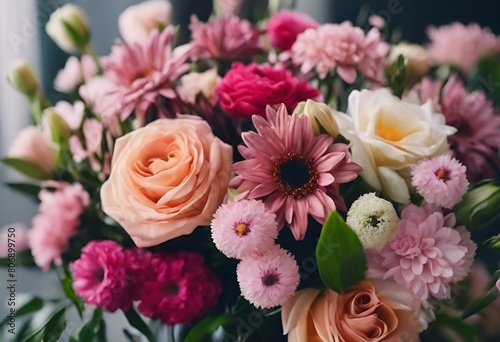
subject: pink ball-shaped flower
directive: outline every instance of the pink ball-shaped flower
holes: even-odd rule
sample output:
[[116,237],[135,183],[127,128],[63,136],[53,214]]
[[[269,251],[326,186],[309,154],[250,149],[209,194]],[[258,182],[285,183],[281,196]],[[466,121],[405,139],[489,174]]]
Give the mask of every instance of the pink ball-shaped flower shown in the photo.
[[235,63],[219,84],[216,91],[219,98],[221,107],[228,113],[235,116],[250,118],[253,114],[265,116],[266,106],[280,103],[284,103],[287,108],[292,109],[301,101],[309,99],[320,99],[320,92],[306,82],[293,77],[290,71],[271,67],[271,66],[252,64],[246,66],[240,63]]
[[267,31],[270,43],[273,47],[283,50],[290,50],[298,35],[309,28],[316,28],[320,25],[307,15],[299,12],[289,11],[281,11],[270,18],[267,24]]
[[171,254],[154,254],[146,268],[140,296],[140,302],[138,309],[142,314],[153,319],[160,319],[165,325],[189,324],[196,318],[202,316],[209,309],[215,305],[222,290],[222,286],[219,281],[204,264],[203,257],[197,253],[181,251]]
[[268,308],[281,305],[293,295],[300,281],[299,271],[297,263],[293,256],[287,251],[276,245],[276,246],[264,254],[244,257],[238,265],[237,270],[237,277],[242,295],[251,303],[257,307]]
[[246,255],[254,253],[262,253],[273,247],[278,234],[278,229],[276,221],[276,215],[267,209],[263,202],[254,200],[241,200],[224,204],[217,210],[212,221],[212,238],[217,248],[228,257],[240,259]]

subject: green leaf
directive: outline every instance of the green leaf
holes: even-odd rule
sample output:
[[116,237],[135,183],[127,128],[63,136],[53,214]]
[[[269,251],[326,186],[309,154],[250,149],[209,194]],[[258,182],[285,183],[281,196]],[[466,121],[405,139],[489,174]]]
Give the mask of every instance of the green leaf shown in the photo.
[[102,309],[96,308],[94,311],[91,319],[76,332],[71,336],[70,341],[73,342],[80,342],[93,341],[95,334],[96,329],[99,325],[103,317]]
[[132,326],[138,330],[147,338],[149,342],[156,342],[156,340],[151,331],[147,325],[135,310],[136,309],[132,308],[130,310],[125,313],[125,315],[128,321]]
[[201,341],[206,336],[214,332],[221,326],[231,323],[235,318],[224,314],[222,315],[210,316],[203,319],[191,329],[185,338],[183,342],[196,342]]
[[406,87],[406,63],[404,55],[399,55],[397,59],[388,67],[386,72],[389,86],[393,91],[394,95],[401,98],[402,94],[403,94]]
[[73,288],[72,287],[72,280],[71,275],[67,272],[65,277],[60,280],[62,288],[63,288],[65,294],[72,302],[75,306],[77,310],[80,317],[81,318],[83,317],[83,313],[84,309],[83,301],[77,296]]
[[126,329],[123,329],[123,332],[128,341],[132,342],[136,342],[137,341],[137,337],[131,333]]
[[44,325],[27,338],[24,342],[41,342],[39,341],[48,342],[56,342],[59,338],[64,330],[66,326],[66,322],[65,313],[66,308],[62,307],[54,313]]
[[4,158],[0,160],[0,161],[9,166],[13,168],[19,172],[29,177],[42,180],[50,178],[50,173],[48,173],[39,166],[27,160],[16,158]]
[[[469,190],[461,201],[455,206],[454,211],[456,215],[458,225],[472,225],[472,215],[474,215],[474,220],[480,222],[486,218],[485,215],[488,208],[488,202],[492,201],[491,199],[495,194],[500,192],[500,187],[492,182],[489,181],[478,184]],[[481,203],[487,203],[485,205]],[[486,219],[489,221],[490,218]]]
[[[31,298],[28,302],[18,309],[16,311],[16,317],[20,317],[37,311],[41,309],[42,308],[44,304],[43,300],[37,297]],[[8,317],[7,317],[0,322],[0,327],[7,323],[8,321]]]
[[451,317],[445,314],[438,314],[434,323],[432,324],[438,327],[447,327],[454,331],[461,337],[463,341],[470,342],[479,342],[479,339],[475,329],[462,320],[460,317]]
[[6,185],[10,188],[25,194],[30,195],[37,197],[40,190],[40,186],[32,184],[22,183],[6,183]]
[[363,280],[365,276],[366,266],[366,262],[363,247],[356,234],[345,222],[337,211],[332,211],[322,229],[319,241],[316,247],[316,258],[321,279],[326,286],[339,293]]
[[469,317],[477,313],[495,301],[499,294],[498,288],[494,285],[484,296],[477,299],[467,305],[462,315],[462,319]]

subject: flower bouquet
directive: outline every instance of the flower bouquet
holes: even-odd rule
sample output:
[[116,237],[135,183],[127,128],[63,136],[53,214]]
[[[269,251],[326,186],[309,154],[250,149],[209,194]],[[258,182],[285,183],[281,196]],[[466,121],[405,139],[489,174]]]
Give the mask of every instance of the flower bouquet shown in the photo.
[[[425,46],[391,41],[384,19],[372,15],[361,28],[349,22],[320,24],[304,14],[281,8],[274,1],[260,18],[244,19],[245,6],[239,1],[215,1],[213,13],[207,23],[191,17],[189,42],[180,44],[171,22],[172,6],[168,1],[154,0],[131,6],[118,17],[121,36],[107,56],[96,56],[91,48],[89,27],[81,9],[69,3],[53,12],[45,30],[59,47],[72,55],[54,80],[54,87],[68,98],[54,104],[44,96],[33,71],[23,60],[14,62],[7,80],[29,100],[33,124],[19,133],[3,162],[34,180],[7,185],[39,199],[39,212],[32,220],[30,230],[9,226],[2,241],[3,265],[30,260],[44,271],[56,268],[66,298],[49,301],[53,309],[43,325],[37,327],[30,318],[49,302],[37,297],[12,311],[17,319],[26,321],[24,328],[13,332],[8,316],[0,323],[20,341],[105,341],[107,328],[102,312],[123,314],[130,326],[123,330],[122,340],[173,341],[343,341],[494,340],[498,333],[498,278],[500,239],[498,234],[500,195],[499,174],[500,124],[498,76],[500,72],[500,39],[485,28],[457,23],[428,30],[429,43]],[[12,230],[26,234],[29,252],[6,241]],[[79,314],[78,324],[67,325],[67,314]]]

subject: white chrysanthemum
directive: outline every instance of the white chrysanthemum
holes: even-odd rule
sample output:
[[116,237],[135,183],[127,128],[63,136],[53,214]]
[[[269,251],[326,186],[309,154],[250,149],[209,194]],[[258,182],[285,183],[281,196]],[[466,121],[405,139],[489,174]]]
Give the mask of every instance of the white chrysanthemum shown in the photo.
[[399,219],[393,205],[388,201],[378,197],[373,193],[369,193],[359,197],[351,206],[348,213],[346,222],[351,229],[356,232],[365,249],[371,248],[380,249],[384,247],[390,240],[397,227]]

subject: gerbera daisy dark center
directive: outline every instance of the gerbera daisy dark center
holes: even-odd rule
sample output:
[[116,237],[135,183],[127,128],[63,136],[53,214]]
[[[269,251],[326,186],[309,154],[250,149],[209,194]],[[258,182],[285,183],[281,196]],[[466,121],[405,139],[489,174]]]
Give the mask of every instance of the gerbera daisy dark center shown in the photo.
[[274,181],[280,191],[295,198],[300,198],[306,196],[316,188],[318,183],[318,173],[312,159],[295,152],[289,152],[279,159],[274,168],[273,175]]

